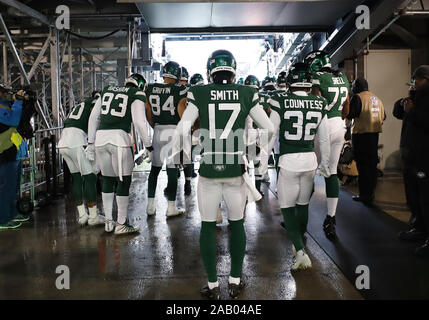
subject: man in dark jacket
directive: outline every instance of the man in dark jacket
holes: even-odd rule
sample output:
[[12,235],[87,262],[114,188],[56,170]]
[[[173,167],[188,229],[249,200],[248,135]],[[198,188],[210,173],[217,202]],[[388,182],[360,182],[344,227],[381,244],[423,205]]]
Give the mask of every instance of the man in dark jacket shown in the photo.
[[429,65],[422,65],[416,69],[413,75],[415,82],[415,98],[407,100],[404,104],[406,122],[403,128],[401,146],[401,151],[402,157],[406,159],[409,172],[409,183],[413,188],[412,192],[414,201],[411,209],[416,211],[414,213],[421,222],[421,230],[411,229],[400,234],[400,238],[404,240],[422,240],[424,237],[426,242],[415,250],[415,254],[419,256],[429,257],[429,157],[429,127],[427,122],[429,118]]

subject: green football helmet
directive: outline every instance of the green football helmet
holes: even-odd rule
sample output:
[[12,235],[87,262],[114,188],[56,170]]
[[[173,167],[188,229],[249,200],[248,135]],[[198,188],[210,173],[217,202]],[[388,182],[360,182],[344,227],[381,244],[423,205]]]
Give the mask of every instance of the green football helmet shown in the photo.
[[252,75],[248,75],[245,80],[244,83],[245,85],[250,86],[259,90],[260,88],[260,82],[256,76]]
[[245,83],[245,82],[244,78],[240,77],[237,81],[236,83],[242,85],[246,84]]
[[137,73],[133,73],[135,74],[131,74],[125,81],[125,86],[129,85],[133,85],[143,90],[145,90],[145,89],[147,85],[146,79],[141,75]]
[[177,83],[180,79],[181,77],[181,68],[178,63],[177,63],[173,61],[170,61],[164,65],[162,72],[162,76],[168,78],[175,79]]
[[306,64],[308,69],[310,73],[320,71],[321,69],[326,67],[331,68],[331,61],[329,56],[327,52],[318,50],[316,50],[311,52],[305,57],[304,62]]
[[190,84],[193,85],[202,85],[204,84],[204,80],[202,75],[198,73],[197,73],[193,75],[190,80]]
[[291,66],[291,67],[287,76],[287,82],[290,87],[307,88],[311,88],[312,86],[310,75],[308,71],[307,65],[304,63],[296,63]]
[[217,50],[212,53],[208,59],[207,64],[207,78],[213,83],[213,75],[218,72],[224,71],[230,73],[230,83],[233,83],[234,81],[237,65],[236,61],[232,53],[226,50]]
[[262,87],[264,88],[268,86],[272,86],[274,87],[276,83],[276,80],[274,76],[273,77],[267,76],[263,79],[262,83]]
[[180,81],[185,81],[187,82],[189,78],[189,74],[186,68],[185,67],[181,67],[181,74]]
[[278,87],[287,86],[287,72],[285,71],[283,71],[279,73],[277,77],[277,81],[276,82]]

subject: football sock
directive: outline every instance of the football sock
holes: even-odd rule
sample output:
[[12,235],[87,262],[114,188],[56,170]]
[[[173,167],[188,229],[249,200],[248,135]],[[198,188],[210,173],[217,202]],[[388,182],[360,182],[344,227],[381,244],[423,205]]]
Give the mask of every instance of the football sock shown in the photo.
[[241,277],[243,261],[244,260],[246,243],[246,236],[244,226],[243,224],[244,220],[243,219],[236,221],[229,221],[229,228],[231,232],[230,237],[230,245],[229,245],[231,260],[231,271],[230,273],[231,277],[239,278]]
[[192,177],[194,170],[194,165],[192,164],[187,165],[184,169],[184,173],[186,180],[191,180],[192,178]]
[[89,218],[92,219],[96,218],[97,214],[97,206],[94,205],[93,207],[88,207],[89,214]]
[[113,220],[113,209],[114,193],[105,193],[103,192],[102,194],[103,208],[105,216],[107,220]]
[[151,198],[155,198],[156,189],[158,176],[161,170],[161,167],[158,167],[152,166],[151,169],[148,179],[148,197]]
[[229,282],[230,284],[234,284],[239,285],[240,283],[240,277],[236,278],[236,277],[229,276]]
[[79,219],[80,218],[86,215],[85,205],[83,204],[82,204],[78,206],[77,207],[79,215]]
[[82,176],[83,184],[83,192],[84,198],[87,203],[96,202],[97,195],[97,191],[96,186],[97,178],[95,174],[87,174],[89,175],[84,175]]
[[338,178],[336,174],[334,174],[327,178],[325,178],[326,190],[326,194],[327,198],[338,198],[339,192],[339,185]]
[[102,176],[102,192],[105,193],[114,193],[116,184],[116,177]]
[[219,282],[217,281],[215,282],[208,282],[208,286],[210,290],[215,289],[213,288],[219,287]]
[[217,282],[217,277],[216,262],[217,250],[216,239],[215,234],[216,222],[207,222],[203,221],[201,226],[200,237],[200,249],[204,266],[208,276],[208,281],[215,283]]
[[167,168],[168,183],[167,184],[167,197],[169,201],[174,201],[176,200],[176,196],[178,180],[177,176],[178,170],[177,168]]
[[75,201],[82,201],[82,178],[80,173],[73,173],[72,176],[73,179],[72,188],[73,197]]
[[121,182],[118,177],[117,180],[117,184],[116,195],[119,196],[129,196],[129,191],[131,183],[131,175],[128,176],[123,176]]
[[256,180],[255,181],[255,185],[257,190],[260,191],[261,189],[261,184],[262,180],[258,179]]
[[296,208],[296,212],[299,223],[301,234],[303,236],[307,229],[308,219],[308,204],[306,205],[297,205]]
[[295,247],[296,251],[298,251],[304,248],[304,246],[301,233],[300,226],[298,219],[296,215],[296,207],[292,207],[288,208],[282,208],[281,211],[284,218],[285,227],[292,242]]
[[121,196],[117,195],[116,197],[116,201],[118,209],[118,217],[117,222],[120,224],[125,224],[127,217],[127,213],[129,200],[129,196]]
[[328,197],[327,200],[327,210],[328,215],[332,217],[335,216],[338,200],[338,198],[332,198]]

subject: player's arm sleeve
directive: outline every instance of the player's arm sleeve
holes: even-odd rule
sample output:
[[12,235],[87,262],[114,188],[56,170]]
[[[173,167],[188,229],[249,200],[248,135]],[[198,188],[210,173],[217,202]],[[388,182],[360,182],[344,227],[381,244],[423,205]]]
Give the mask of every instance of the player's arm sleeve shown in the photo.
[[152,145],[150,137],[148,133],[147,124],[145,113],[145,103],[141,100],[136,100],[132,103],[131,107],[131,111],[133,122],[134,125],[143,142],[143,143],[146,148],[151,146]]
[[11,110],[0,108],[0,123],[10,127],[17,127],[19,124],[21,118],[22,112],[22,101],[18,100],[16,100],[13,105],[12,104]]
[[146,100],[145,105],[146,114],[146,118],[151,127],[154,128],[154,123],[152,115],[152,110],[150,104],[148,100]]
[[271,141],[273,134],[274,136],[275,130],[273,124],[268,117],[265,111],[259,103],[251,109],[249,113],[250,116],[257,125],[259,128],[267,130],[268,138],[267,142]]
[[190,151],[190,145],[185,143],[184,142],[190,139],[183,139],[187,136],[191,137],[191,130],[192,126],[199,117],[199,111],[197,107],[192,102],[188,102],[187,106],[183,114],[181,119],[176,127],[173,139],[173,157],[183,149],[186,151],[189,157]]
[[329,131],[328,124],[328,120],[327,115],[325,115],[322,120],[317,129],[316,139],[318,139],[319,145],[320,146],[321,162],[325,164],[329,163],[330,151]]
[[94,143],[96,135],[96,132],[98,128],[100,120],[102,101],[100,97],[95,104],[92,110],[89,118],[88,127],[88,143]]
[[271,138],[269,142],[268,149],[266,150],[272,150],[274,146],[275,142],[277,138],[280,126],[281,120],[279,113],[274,109],[272,109],[270,115],[270,120],[272,123],[274,127],[274,133]]

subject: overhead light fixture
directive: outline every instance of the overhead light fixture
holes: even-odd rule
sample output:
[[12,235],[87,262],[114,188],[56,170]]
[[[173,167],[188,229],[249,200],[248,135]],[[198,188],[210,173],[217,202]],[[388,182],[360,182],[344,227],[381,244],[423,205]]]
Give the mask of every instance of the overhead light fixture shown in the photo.
[[320,48],[319,50],[324,50],[324,49],[332,40],[339,31],[340,30],[336,28],[329,37],[323,44]]

